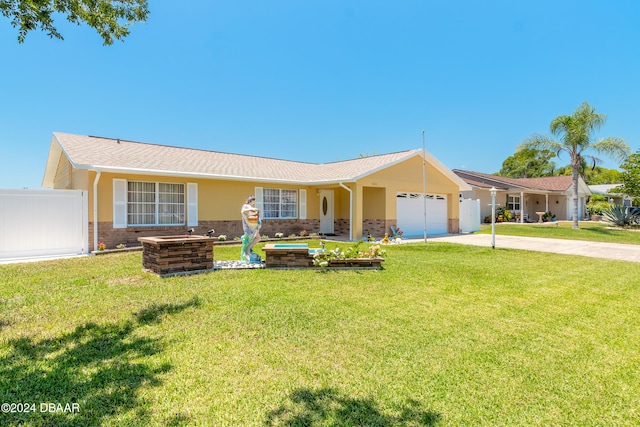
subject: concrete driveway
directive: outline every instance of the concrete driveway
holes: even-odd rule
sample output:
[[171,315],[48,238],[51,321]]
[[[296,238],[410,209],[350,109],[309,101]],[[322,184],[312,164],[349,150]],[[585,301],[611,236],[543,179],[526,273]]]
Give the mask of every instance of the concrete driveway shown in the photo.
[[[565,254],[634,262],[640,262],[640,245],[609,243],[605,243],[586,241],[513,236],[495,235],[495,247]],[[434,236],[427,241],[453,243],[491,247],[491,234],[461,234],[457,235]]]

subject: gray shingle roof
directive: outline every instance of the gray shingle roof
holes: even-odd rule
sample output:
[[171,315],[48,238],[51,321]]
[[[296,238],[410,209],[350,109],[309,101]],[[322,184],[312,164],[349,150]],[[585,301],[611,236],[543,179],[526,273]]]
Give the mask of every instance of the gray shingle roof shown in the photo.
[[410,150],[331,163],[319,164],[202,150],[137,142],[100,137],[75,135],[55,132],[54,138],[75,168],[142,173],[165,174],[246,180],[313,183],[351,181],[420,154],[421,150]]

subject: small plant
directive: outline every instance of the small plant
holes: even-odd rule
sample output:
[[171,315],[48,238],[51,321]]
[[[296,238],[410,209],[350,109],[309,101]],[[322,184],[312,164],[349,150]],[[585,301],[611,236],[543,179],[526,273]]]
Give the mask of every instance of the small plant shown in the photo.
[[386,251],[382,249],[381,249],[380,245],[373,245],[366,251],[362,253],[363,257],[370,258],[385,257],[386,255]]
[[106,249],[106,244],[103,242],[98,242],[98,246],[97,247],[99,251],[107,250]]
[[299,234],[300,237],[304,237],[308,235],[308,232],[305,230],[301,230]]
[[363,242],[362,240],[359,240],[344,251],[343,256],[345,258],[361,258],[362,256],[362,252],[360,251],[360,247]]
[[126,248],[126,245],[122,243],[119,244],[115,247],[118,249],[122,249]]
[[363,258],[369,258],[386,257],[386,250],[381,249],[380,245],[373,245],[364,251],[359,250],[363,241],[361,240],[343,251],[338,248],[337,247],[331,250],[322,252],[316,252],[313,257],[313,265],[321,268],[322,271],[326,271],[332,260],[354,259]]
[[551,221],[555,221],[556,216],[549,211],[546,211],[542,216],[542,220],[546,222]]
[[328,251],[320,252],[316,252],[313,257],[313,265],[321,268],[321,271],[326,272],[331,260],[340,259],[346,258],[344,254],[340,249],[336,247],[335,249]]
[[603,215],[604,211],[610,207],[610,204],[606,201],[595,201],[591,202],[591,200],[587,205],[587,210],[590,215]]
[[496,209],[496,222],[508,222],[512,220],[513,216],[512,212],[508,209],[503,207],[499,207],[501,208]]
[[625,207],[620,205],[614,205],[610,206],[603,210],[603,216],[605,220],[617,226],[623,227],[632,225],[640,222],[640,216],[635,211],[630,209],[629,207]]
[[280,232],[276,232],[274,236],[277,238],[283,238],[284,236],[284,234]]
[[218,236],[218,241],[225,241],[227,240],[227,236],[223,234],[222,234]]

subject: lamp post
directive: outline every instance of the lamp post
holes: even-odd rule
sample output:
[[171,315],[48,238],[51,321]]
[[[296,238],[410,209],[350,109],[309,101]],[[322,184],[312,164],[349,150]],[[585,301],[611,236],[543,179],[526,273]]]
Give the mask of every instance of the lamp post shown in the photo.
[[491,202],[492,210],[492,236],[491,245],[494,250],[495,248],[495,200],[497,189],[493,187],[488,191],[490,191],[492,203]]
[[425,132],[423,128],[422,133],[422,141],[423,173],[423,204],[424,226],[424,243],[427,244],[427,207],[426,178],[426,159],[425,144],[425,140],[424,138]]

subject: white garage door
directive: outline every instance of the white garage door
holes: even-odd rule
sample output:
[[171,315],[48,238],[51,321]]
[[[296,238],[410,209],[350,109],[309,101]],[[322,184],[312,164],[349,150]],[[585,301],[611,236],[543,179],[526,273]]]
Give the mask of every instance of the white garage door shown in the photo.
[[[397,223],[403,232],[405,237],[424,235],[424,210],[423,193],[398,192],[397,197]],[[447,234],[448,230],[447,201],[446,195],[436,195],[428,194],[426,206],[427,218],[427,235]]]

